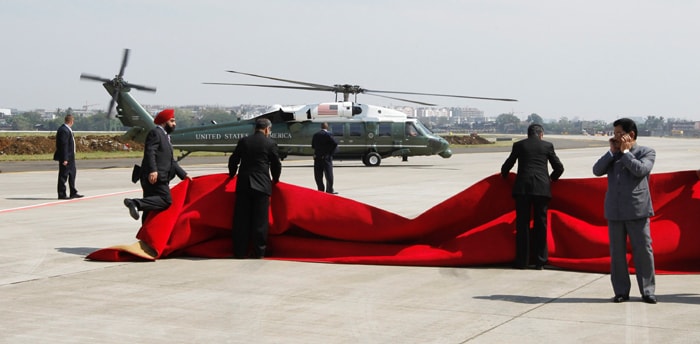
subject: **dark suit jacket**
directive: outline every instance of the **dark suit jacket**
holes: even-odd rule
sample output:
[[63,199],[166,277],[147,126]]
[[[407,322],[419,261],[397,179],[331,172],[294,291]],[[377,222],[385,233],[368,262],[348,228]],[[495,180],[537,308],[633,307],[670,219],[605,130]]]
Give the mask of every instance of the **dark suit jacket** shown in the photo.
[[[552,143],[542,140],[538,137],[528,137],[528,138],[517,142],[513,144],[512,151],[502,166],[501,171],[502,176],[506,177],[517,160],[518,164],[516,180],[512,192],[513,195],[527,195],[551,197],[550,181],[557,181],[565,169],[556,154]],[[548,172],[548,161],[551,165],[553,170],[550,176]]]
[[58,128],[56,136],[56,150],[54,154],[53,160],[61,162],[66,161],[75,161],[75,146],[73,134],[70,128],[65,124],[63,124]]
[[184,179],[187,174],[179,165],[173,156],[173,150],[165,130],[162,127],[158,126],[149,131],[146,138],[143,158],[141,166],[141,174],[142,178],[146,178],[152,172],[158,172],[158,181],[167,183],[177,175],[180,179]]
[[229,176],[234,177],[238,172],[238,177],[236,186],[236,190],[244,192],[251,190],[255,190],[271,196],[272,190],[272,181],[278,182],[281,174],[281,162],[278,153],[278,148],[275,141],[267,137],[261,131],[256,131],[253,135],[240,139],[234,151],[230,157],[228,165],[229,171]]
[[593,166],[593,175],[600,176],[607,174],[608,178],[608,188],[606,193],[604,210],[606,219],[611,220],[632,220],[646,218],[654,215],[650,192],[648,179],[655,161],[655,150],[648,147],[640,146],[635,143],[631,150],[627,153],[620,152],[613,154],[606,152]]
[[331,133],[325,130],[321,130],[314,134],[312,138],[312,147],[314,150],[314,154],[316,158],[327,157],[331,157],[335,152],[336,148],[338,144],[333,138]]

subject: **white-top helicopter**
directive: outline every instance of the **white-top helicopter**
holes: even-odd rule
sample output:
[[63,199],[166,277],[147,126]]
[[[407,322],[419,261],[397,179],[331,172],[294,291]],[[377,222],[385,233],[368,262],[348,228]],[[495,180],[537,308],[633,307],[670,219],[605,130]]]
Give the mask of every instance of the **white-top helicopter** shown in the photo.
[[[221,83],[207,82],[203,84],[277,88],[335,92],[336,102],[303,105],[291,107],[280,107],[273,111],[257,116],[270,119],[273,125],[271,137],[277,142],[281,159],[291,155],[312,156],[311,137],[320,130],[321,123],[326,122],[338,145],[334,159],[359,159],[367,166],[379,166],[383,157],[402,157],[405,162],[409,156],[438,155],[448,159],[452,154],[447,141],[432,132],[417,119],[409,117],[402,112],[382,107],[357,103],[356,98],[360,93],[429,106],[436,106],[430,103],[387,96],[379,94],[403,94],[504,101],[517,101],[513,99],[477,97],[443,94],[370,90],[354,85],[336,85],[330,86],[228,70],[231,73],[295,84],[297,86],[237,83]],[[188,128],[179,128],[170,135],[173,147],[183,152],[182,158],[195,151],[233,152],[239,138],[253,134],[255,118],[246,120]],[[148,130],[154,127],[153,118],[129,93],[131,88],[155,92],[155,88],[126,83],[122,78],[130,50],[125,49],[120,73],[111,80],[88,74],[81,74],[81,79],[101,81],[111,97],[109,113],[116,102],[116,117],[126,126],[132,128],[124,135],[137,141],[143,141]],[[338,93],[343,95],[343,101],[336,100]],[[355,102],[349,101],[350,94],[355,95]]]

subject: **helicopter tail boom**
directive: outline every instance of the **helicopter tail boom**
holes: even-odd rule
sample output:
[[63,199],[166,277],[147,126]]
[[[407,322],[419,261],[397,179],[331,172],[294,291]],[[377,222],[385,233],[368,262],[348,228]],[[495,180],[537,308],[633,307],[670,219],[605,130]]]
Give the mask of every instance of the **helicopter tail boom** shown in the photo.
[[[130,88],[123,88],[118,92],[116,101],[117,105],[117,112],[116,116],[123,125],[131,128],[123,136],[124,138],[138,142],[144,143],[148,131],[155,127],[152,116],[129,94]],[[109,82],[102,84],[110,95],[114,94],[113,85]]]

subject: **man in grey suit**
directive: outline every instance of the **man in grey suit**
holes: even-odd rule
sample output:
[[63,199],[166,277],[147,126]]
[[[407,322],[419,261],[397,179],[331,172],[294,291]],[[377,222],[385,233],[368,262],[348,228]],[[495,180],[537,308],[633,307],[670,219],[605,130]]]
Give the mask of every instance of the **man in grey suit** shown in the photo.
[[[513,266],[518,269],[524,269],[529,265],[531,241],[533,243],[536,269],[542,270],[548,259],[547,236],[547,215],[548,205],[551,198],[551,182],[558,180],[565,168],[556,154],[552,143],[542,140],[544,132],[542,125],[534,123],[528,127],[528,138],[513,144],[511,153],[500,169],[503,178],[507,178],[512,167],[518,162],[517,174],[512,191],[516,204],[516,258]],[[532,236],[530,232],[530,223],[532,217],[533,223]],[[548,174],[548,162],[552,167],[552,173]]]
[[256,119],[255,131],[253,135],[245,137],[239,140],[234,151],[230,157],[228,165],[229,175],[232,178],[237,175],[236,186],[236,199],[234,208],[233,229],[233,236],[234,258],[241,259],[248,257],[248,246],[252,242],[252,258],[259,259],[264,258],[267,245],[267,240],[269,225],[269,209],[273,183],[279,182],[282,167],[279,156],[277,143],[269,137],[272,129],[270,120],[265,118]]
[[600,176],[607,174],[608,188],[605,198],[604,211],[608,223],[611,261],[611,280],[614,292],[613,302],[617,303],[628,301],[631,287],[627,258],[626,242],[628,236],[631,244],[638,286],[644,302],[654,304],[658,301],[655,296],[655,273],[654,260],[651,242],[649,217],[654,216],[648,180],[655,161],[655,150],[649,147],[639,146],[636,142],[638,132],[634,121],[626,117],[614,121],[614,137],[610,139],[610,149],[593,166],[593,175]]

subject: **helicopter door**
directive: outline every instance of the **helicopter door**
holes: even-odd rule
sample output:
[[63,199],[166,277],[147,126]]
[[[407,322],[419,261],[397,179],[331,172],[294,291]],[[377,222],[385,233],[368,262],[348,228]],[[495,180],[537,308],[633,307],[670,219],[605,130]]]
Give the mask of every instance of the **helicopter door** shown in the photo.
[[408,141],[412,138],[413,138],[417,137],[422,135],[421,134],[418,130],[413,122],[406,122],[405,125],[405,135],[406,141]]
[[355,148],[355,150],[363,150],[366,145],[366,141],[367,137],[364,122],[358,122],[356,123],[348,123],[347,127],[348,129],[347,141],[348,145]]
[[403,161],[407,161],[407,156],[417,154],[423,148],[421,147],[425,145],[423,132],[416,127],[415,123],[411,121],[407,121],[401,125],[401,131],[402,129],[401,137],[403,137],[402,143],[401,145],[402,149],[396,151],[397,155],[401,155],[403,157]]
[[[397,143],[393,137],[392,126],[392,122],[379,122],[376,126],[376,130],[371,134],[374,134],[373,142],[371,142],[376,149],[381,155],[386,156],[395,149]],[[398,143],[400,144],[400,140]]]

